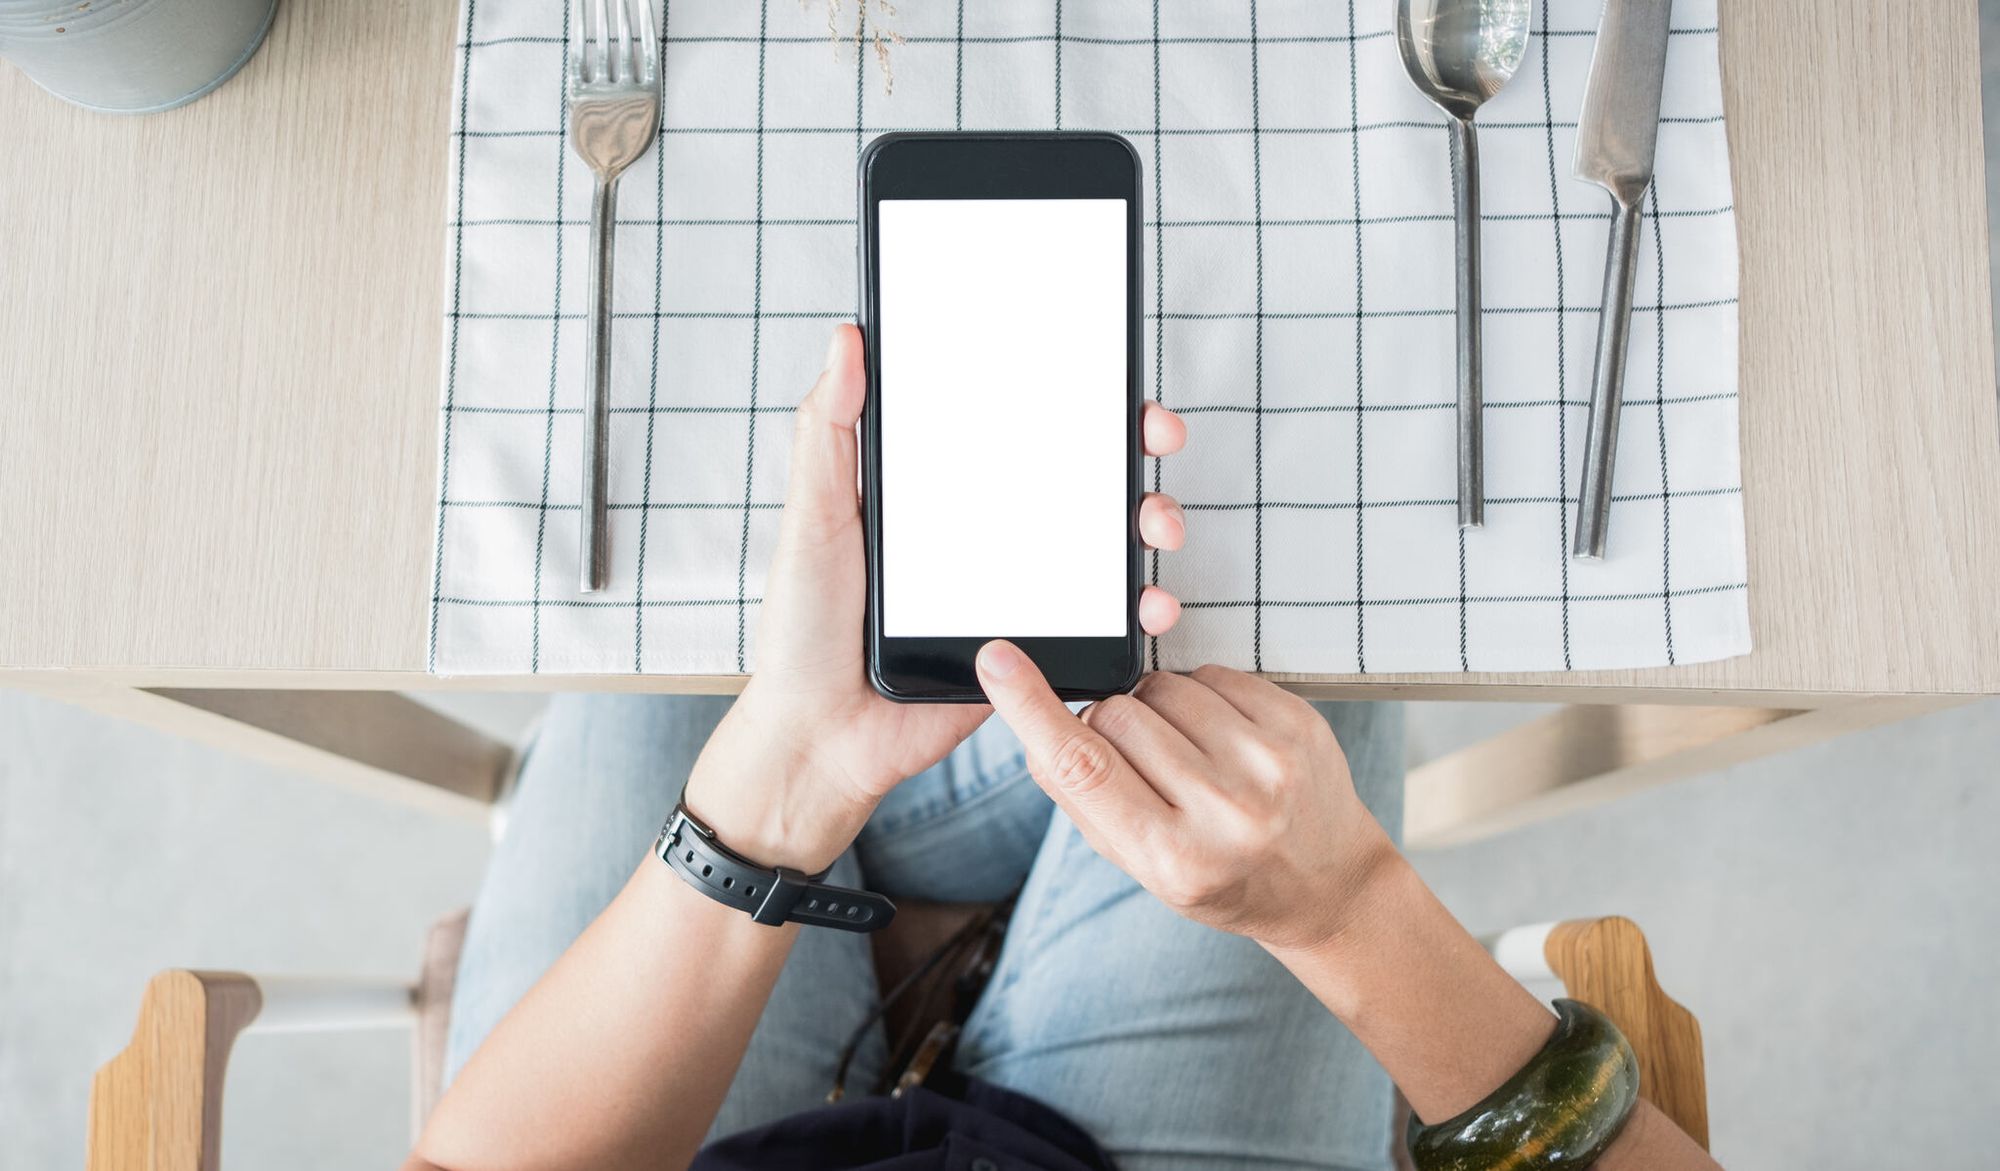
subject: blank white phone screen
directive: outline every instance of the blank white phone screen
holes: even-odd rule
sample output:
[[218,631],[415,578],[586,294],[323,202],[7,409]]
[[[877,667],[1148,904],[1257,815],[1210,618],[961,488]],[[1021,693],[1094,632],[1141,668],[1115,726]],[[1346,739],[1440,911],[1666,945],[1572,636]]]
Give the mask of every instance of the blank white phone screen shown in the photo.
[[1101,637],[1127,634],[1128,451],[1127,204],[1123,199],[882,200],[877,204],[883,631],[889,637],[1014,636]]

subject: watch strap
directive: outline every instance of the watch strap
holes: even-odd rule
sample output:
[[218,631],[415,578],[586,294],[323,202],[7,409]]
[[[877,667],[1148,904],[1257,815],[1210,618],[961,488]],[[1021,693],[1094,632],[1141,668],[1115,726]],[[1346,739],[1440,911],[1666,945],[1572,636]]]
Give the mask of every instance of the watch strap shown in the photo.
[[677,803],[656,841],[655,853],[684,880],[713,900],[746,912],[756,922],[774,926],[789,922],[867,933],[885,927],[895,915],[894,903],[877,893],[823,883],[827,871],[812,876],[787,867],[766,868],[734,852],[718,840],[714,832]]

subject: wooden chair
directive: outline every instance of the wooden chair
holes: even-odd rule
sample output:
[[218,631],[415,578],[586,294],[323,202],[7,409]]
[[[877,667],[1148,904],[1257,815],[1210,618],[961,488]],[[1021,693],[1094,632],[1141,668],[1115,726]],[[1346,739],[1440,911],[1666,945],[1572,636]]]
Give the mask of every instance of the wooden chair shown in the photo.
[[1567,996],[1598,1008],[1614,1021],[1632,1044],[1640,1066],[1641,1094],[1706,1150],[1709,1142],[1705,1072],[1700,1026],[1693,1014],[1664,993],[1657,981],[1647,941],[1637,925],[1622,916],[1551,923],[1513,929],[1484,942],[1504,969],[1521,982],[1560,981]]
[[[236,1037],[247,1031],[294,1032],[396,1027],[412,1028],[412,1128],[419,1129],[440,1092],[451,992],[467,920],[463,910],[434,925],[427,938],[422,969],[412,984],[254,976],[235,972],[168,970],[155,975],[146,987],[131,1043],[97,1072],[92,1083],[86,1171],[216,1171],[219,1161],[222,1090],[228,1057]],[[1567,994],[1609,1014],[1631,1040],[1640,1060],[1642,1094],[1706,1148],[1708,1138],[1705,1083],[1699,1023],[1659,988],[1644,935],[1630,920],[1613,917],[1515,928],[1485,942],[1499,962],[1522,982],[1560,981]],[[877,938],[878,971],[885,987],[909,970],[972,912],[968,908],[918,905],[901,908],[896,925]]]
[[[1704,1061],[1698,1020],[1684,1007],[1666,995],[1657,982],[1647,941],[1636,924],[1621,916],[1521,926],[1481,940],[1507,973],[1525,984],[1560,983],[1564,995],[1597,1008],[1611,1018],[1631,1042],[1640,1064],[1640,1094],[1707,1150],[1709,1141]],[[1392,1159],[1399,1171],[1414,1171],[1404,1139],[1410,1108],[1398,1093],[1390,1143]]]
[[233,972],[172,969],[155,974],[145,989],[131,1042],[93,1075],[86,1152],[86,1171],[214,1171],[219,1165],[221,1111],[226,1067],[235,1039],[244,1032],[303,1032],[393,1028],[412,1029],[412,1129],[420,1127],[440,1093],[451,995],[468,914],[461,910],[435,923],[427,935],[421,970],[414,983],[262,976]]

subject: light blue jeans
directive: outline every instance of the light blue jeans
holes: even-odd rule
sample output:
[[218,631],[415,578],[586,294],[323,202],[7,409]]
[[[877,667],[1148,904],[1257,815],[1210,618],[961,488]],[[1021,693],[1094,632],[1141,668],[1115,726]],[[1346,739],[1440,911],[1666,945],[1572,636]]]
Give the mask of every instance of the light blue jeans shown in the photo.
[[[1181,919],[1093,851],[1029,778],[1017,740],[993,719],[943,762],[892,791],[830,879],[921,901],[984,901],[1002,898],[1026,877],[998,967],[957,1048],[958,1070],[1046,1102],[1089,1131],[1126,1171],[1240,1167],[1372,1169],[1388,1166],[1392,1088],[1386,1074],[1345,1028],[1255,943]],[[727,697],[565,696],[553,701],[510,808],[509,822],[471,916],[453,1005],[447,1069],[453,1074],[497,1022],[619,890],[654,838],[706,739],[731,702]],[[808,928],[800,934],[711,1132],[711,1138],[822,1105],[842,1045],[879,995],[866,936]],[[1319,705],[1346,751],[1360,795],[1393,836],[1400,831],[1403,735],[1398,704]],[[867,1087],[888,1059],[879,1029],[862,1044],[846,1084]]]

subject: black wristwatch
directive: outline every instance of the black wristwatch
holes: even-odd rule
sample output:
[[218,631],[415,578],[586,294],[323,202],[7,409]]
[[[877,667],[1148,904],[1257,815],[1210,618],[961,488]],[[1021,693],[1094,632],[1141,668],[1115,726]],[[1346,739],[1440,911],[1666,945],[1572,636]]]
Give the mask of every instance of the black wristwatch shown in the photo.
[[775,926],[790,922],[867,933],[887,926],[896,912],[893,903],[877,893],[823,884],[827,870],[813,876],[785,867],[767,868],[745,858],[723,845],[709,828],[677,802],[654,847],[654,852],[690,885],[716,901],[747,912],[754,922]]

